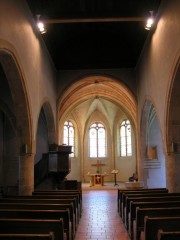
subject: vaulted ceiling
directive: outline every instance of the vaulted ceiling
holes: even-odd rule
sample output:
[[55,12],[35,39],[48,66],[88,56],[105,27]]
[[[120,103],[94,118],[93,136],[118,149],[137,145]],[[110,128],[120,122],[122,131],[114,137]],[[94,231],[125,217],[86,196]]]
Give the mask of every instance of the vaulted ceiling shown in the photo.
[[36,15],[41,15],[41,19],[45,20],[47,31],[42,37],[52,58],[57,70],[84,69],[90,69],[129,68],[134,68],[136,65],[149,32],[144,29],[144,22],[150,11],[154,10],[155,16],[161,0],[26,0],[29,6],[33,16],[36,20]]

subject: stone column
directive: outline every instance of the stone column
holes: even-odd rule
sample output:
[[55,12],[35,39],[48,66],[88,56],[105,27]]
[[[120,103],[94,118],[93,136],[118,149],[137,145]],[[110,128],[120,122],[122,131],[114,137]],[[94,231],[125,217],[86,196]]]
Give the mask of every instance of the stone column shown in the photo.
[[165,157],[166,161],[165,160],[166,168],[166,186],[170,193],[171,192],[176,192],[176,155],[173,153],[166,153]]
[[19,195],[32,195],[32,191],[34,191],[34,154],[28,153],[27,154],[21,155],[19,159]]

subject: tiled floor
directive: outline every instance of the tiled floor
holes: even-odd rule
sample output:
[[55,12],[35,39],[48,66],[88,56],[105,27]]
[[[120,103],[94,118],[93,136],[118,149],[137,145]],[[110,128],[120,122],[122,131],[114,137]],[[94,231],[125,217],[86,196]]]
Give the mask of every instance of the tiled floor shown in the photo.
[[117,190],[92,190],[88,191],[83,191],[83,210],[81,219],[77,229],[76,236],[75,240],[107,240],[105,239],[114,240],[129,240],[127,232],[117,212]]

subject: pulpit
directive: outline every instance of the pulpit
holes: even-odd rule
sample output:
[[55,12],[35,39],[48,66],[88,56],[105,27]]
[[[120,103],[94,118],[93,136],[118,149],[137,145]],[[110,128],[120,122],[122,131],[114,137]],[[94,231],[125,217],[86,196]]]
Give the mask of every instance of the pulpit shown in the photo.
[[108,175],[109,174],[103,173],[104,174],[95,173],[97,174],[92,174],[88,173],[88,175],[90,178],[90,187],[93,186],[103,186],[104,184],[104,177]]

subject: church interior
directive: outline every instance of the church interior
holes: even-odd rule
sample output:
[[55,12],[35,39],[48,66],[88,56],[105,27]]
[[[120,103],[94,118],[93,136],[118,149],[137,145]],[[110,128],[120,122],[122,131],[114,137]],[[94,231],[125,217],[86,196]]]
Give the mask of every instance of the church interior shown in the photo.
[[[117,182],[126,182],[135,172],[146,187],[167,187],[174,191],[180,190],[179,179],[179,151],[179,124],[180,118],[178,109],[179,89],[179,41],[178,0],[170,4],[168,1],[141,1],[137,3],[125,1],[121,3],[117,1],[94,1],[90,4],[86,1],[53,1],[53,5],[48,1],[31,1],[20,3],[11,1],[1,2],[1,20],[0,71],[1,75],[0,142],[0,185],[5,191],[32,192],[36,179],[33,167],[51,150],[61,145],[71,145],[73,153],[69,155],[71,163],[70,170],[66,177],[69,180],[77,180],[85,183],[91,181],[88,173],[93,174],[97,173],[106,174],[105,182],[114,182],[113,170],[118,170]],[[100,146],[100,152],[90,156],[89,130],[93,123],[102,125],[104,129],[104,147]],[[146,19],[153,8],[154,26],[148,31],[144,28]],[[37,16],[45,22],[46,33],[40,34],[36,26]],[[64,128],[65,123],[72,124],[73,134],[69,139],[65,139]],[[130,141],[126,135],[123,143],[120,128],[124,121]],[[126,121],[129,121],[130,130],[128,130]],[[8,19],[6,14],[9,10]],[[70,129],[70,125],[65,128]]]
[[[180,192],[180,40],[180,0],[156,0],[90,0],[0,0],[0,192],[2,196],[31,195],[36,190],[57,190],[71,185],[81,188],[84,184],[93,188],[110,184],[116,189],[120,186],[134,188],[157,189],[165,189],[174,194]],[[151,16],[151,23],[145,22]]]

